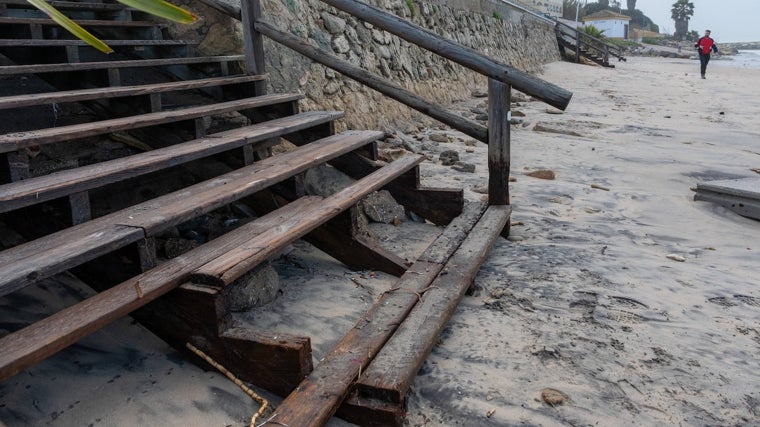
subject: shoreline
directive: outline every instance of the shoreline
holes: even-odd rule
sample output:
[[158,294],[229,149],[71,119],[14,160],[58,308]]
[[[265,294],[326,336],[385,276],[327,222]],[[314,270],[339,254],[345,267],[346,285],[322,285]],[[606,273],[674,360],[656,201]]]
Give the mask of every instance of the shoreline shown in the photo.
[[[760,167],[760,130],[756,125],[760,107],[760,70],[723,66],[721,61],[710,62],[706,81],[699,79],[699,63],[688,59],[633,57],[611,69],[560,62],[545,65],[540,77],[575,93],[569,107],[561,114],[537,101],[526,101],[513,108],[525,114],[523,126],[512,126],[512,221],[517,221],[509,240],[500,238],[475,280],[475,293],[465,298],[419,373],[408,399],[407,426],[619,424],[660,425],[744,425],[760,423],[760,359],[760,295],[756,278],[760,224],[713,204],[693,201],[692,187],[702,181],[738,177],[760,177],[750,169]],[[0,425],[125,425],[247,425],[258,406],[219,373],[199,369],[127,318],[119,321],[48,360],[0,384]],[[287,258],[275,262],[283,274],[284,296],[269,305],[235,317],[234,322],[290,333],[311,335],[316,363],[394,279],[380,272],[359,288],[352,279],[359,275],[300,241]],[[486,182],[487,146],[467,144],[470,138],[454,131],[432,127],[418,130],[415,148],[431,156],[422,166],[423,185],[463,188],[468,201],[483,198],[478,188]],[[436,228],[406,220],[399,226],[372,224],[379,243],[411,257],[421,252]],[[55,300],[59,283],[46,282],[30,291],[34,309],[24,314],[28,319],[67,300]],[[458,150],[462,161],[476,165],[475,173],[459,172],[440,164],[437,157],[444,150]],[[464,117],[474,117],[484,98],[471,98],[452,107]],[[555,389],[565,398],[553,406],[542,400],[542,390]],[[539,169],[553,170],[557,178],[545,181],[524,174]],[[450,142],[433,142],[432,134],[445,134]],[[332,426],[348,425],[334,418]],[[274,405],[279,400],[263,393]]]

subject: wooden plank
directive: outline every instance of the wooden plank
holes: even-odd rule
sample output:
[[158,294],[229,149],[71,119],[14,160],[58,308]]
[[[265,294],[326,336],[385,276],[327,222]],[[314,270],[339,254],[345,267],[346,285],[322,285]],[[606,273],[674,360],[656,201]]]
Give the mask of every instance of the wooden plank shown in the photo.
[[509,193],[508,186],[510,163],[510,106],[511,90],[510,86],[493,79],[489,79],[488,113],[489,117],[488,148],[488,162],[489,178],[488,183],[489,205],[509,205]]
[[177,65],[185,65],[205,63],[243,61],[244,55],[230,55],[228,56],[208,56],[179,58],[117,61],[98,61],[78,63],[66,63],[22,65],[0,66],[0,75],[34,74],[56,72],[67,72],[119,68],[158,67]]
[[0,339],[0,382],[53,354],[150,302],[183,283],[194,269],[207,262],[220,251],[224,251],[235,244],[236,235],[271,228],[281,221],[300,212],[321,199],[312,197],[301,200],[243,226],[236,230],[168,261],[157,267],[63,310],[53,315]]
[[405,414],[405,405],[370,398],[365,396],[361,396],[354,390],[346,400],[345,400],[336,413],[338,417],[351,423],[364,427],[399,427],[403,425],[403,421]]
[[394,288],[384,294],[343,338],[315,369],[277,408],[277,415],[272,418],[273,422],[294,426],[322,426],[335,412],[340,403],[345,399],[350,388],[360,372],[366,367],[418,301],[420,293],[424,291],[443,268],[444,263],[463,240],[485,208],[483,204],[468,206],[463,215],[456,219],[423,254],[424,258],[442,261],[417,260],[401,277]]
[[[249,74],[265,74],[265,58],[263,41],[263,37],[261,33],[255,29],[253,23],[262,17],[262,12],[260,0],[245,0],[240,3],[240,18],[244,29],[243,36],[243,41],[246,59],[245,62],[246,69]],[[266,84],[262,82],[256,85],[255,90],[255,95],[263,95],[266,91]]]
[[705,201],[717,204],[733,211],[740,215],[750,218],[756,219],[760,219],[760,178],[748,178],[744,179],[739,179],[715,181],[702,183],[698,183],[696,192],[694,198],[695,201]]
[[141,228],[93,221],[87,222],[7,250],[0,252],[0,296],[14,292],[32,282],[61,272],[143,238],[145,234]]
[[[167,25],[156,22],[146,21],[132,21],[110,20],[99,20],[75,19],[76,23],[83,27],[107,27],[111,28],[118,27],[164,27]],[[0,24],[16,24],[33,25],[56,26],[60,25],[51,19],[43,18],[13,17],[4,17],[0,16]]]
[[388,342],[372,361],[357,382],[360,396],[365,395],[394,403],[400,403],[411,386],[417,373],[467,290],[471,286],[475,276],[510,217],[511,207],[502,205],[490,206],[446,265],[444,270],[435,280],[420,302],[414,308]]
[[[169,227],[176,225],[259,191],[318,164],[358,148],[370,141],[381,138],[384,133],[375,131],[345,132],[267,159],[215,178],[139,204],[61,231],[0,253],[0,296],[21,288],[31,282],[63,271],[145,237],[153,236]],[[131,230],[131,233],[119,232],[123,229]]]
[[214,134],[208,137],[109,161],[103,162],[32,178],[10,184],[0,185],[0,213],[65,196],[75,192],[85,191],[205,157],[225,151],[235,149],[247,144],[266,143],[272,136],[280,136],[306,128],[312,125],[343,117],[341,112],[309,112]]
[[569,103],[572,93],[555,85],[485,56],[474,50],[444,38],[433,32],[380,9],[355,0],[322,0],[323,2],[372,24],[407,41],[444,57],[488,77],[513,86],[518,90],[541,100],[546,103],[562,110],[566,108]]
[[312,208],[303,214],[309,219],[293,219],[282,223],[276,228],[259,235],[254,242],[247,242],[208,263],[194,272],[192,278],[192,282],[224,286],[228,285],[271,256],[277,248],[281,248],[315,229],[339,213],[358,203],[360,199],[368,194],[381,188],[400,174],[420,163],[424,158],[420,156],[405,156],[346,188],[328,197],[318,206]]
[[212,104],[159,112],[73,125],[0,135],[0,152],[15,151],[35,145],[40,145],[109,133],[131,129],[147,127],[212,115],[252,108],[257,108],[279,103],[288,102],[303,97],[298,94],[273,94],[263,96]]
[[448,125],[470,136],[483,142],[488,142],[487,129],[479,123],[464,118],[460,115],[446,110],[405,89],[389,80],[375,75],[363,69],[356,67],[325,50],[313,47],[300,38],[278,30],[274,27],[266,23],[257,21],[255,25],[255,29],[270,38],[322,64],[334,69],[383,94]]
[[[43,40],[33,39],[0,39],[0,47],[64,47],[68,46],[87,47],[91,46],[87,43],[78,39],[47,39]],[[139,39],[135,40],[103,40],[103,42],[111,46],[191,46],[199,44],[201,42],[189,40],[182,40],[162,39],[158,40],[152,39]]]
[[93,88],[87,89],[18,95],[14,96],[8,96],[0,98],[0,109],[18,108],[51,103],[76,102],[85,100],[114,98],[119,97],[147,95],[172,91],[178,91],[245,83],[266,79],[266,76],[253,75],[251,76],[217,77],[204,79],[129,86]]
[[[89,2],[65,1],[48,1],[49,4],[60,10],[75,10],[80,9],[98,11],[115,11],[127,9],[127,6],[117,3]],[[25,0],[2,0],[2,4],[26,8],[35,8]]]

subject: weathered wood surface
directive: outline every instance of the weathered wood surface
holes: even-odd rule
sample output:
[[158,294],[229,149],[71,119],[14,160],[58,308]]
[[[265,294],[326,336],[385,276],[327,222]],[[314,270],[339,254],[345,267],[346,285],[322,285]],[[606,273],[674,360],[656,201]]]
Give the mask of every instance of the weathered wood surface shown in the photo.
[[214,134],[208,137],[126,157],[54,173],[8,184],[0,185],[0,213],[12,210],[64,196],[73,193],[87,190],[177,165],[225,151],[260,142],[266,142],[271,138],[280,136],[342,117],[341,112],[309,112]]
[[485,143],[488,139],[486,127],[476,122],[464,118],[460,115],[448,111],[405,89],[389,80],[352,65],[346,61],[338,58],[329,52],[309,45],[301,38],[278,30],[267,22],[257,21],[255,25],[255,29],[270,38],[322,64],[334,69],[383,94],[444,123],[464,133]]
[[696,192],[694,198],[695,201],[705,201],[712,202],[731,210],[738,214],[746,217],[760,220],[760,178],[746,178],[742,179],[725,180],[706,182],[697,184]]
[[379,353],[373,360],[357,382],[360,396],[365,395],[395,403],[400,403],[413,382],[416,375],[467,290],[471,286],[475,276],[510,217],[511,207],[503,206],[490,206],[448,262],[443,272],[435,279],[430,288]]
[[[76,23],[84,27],[156,27],[165,27],[166,25],[159,22],[145,21],[110,20],[109,20],[76,19]],[[41,18],[13,17],[4,17],[0,16],[0,24],[12,24],[35,25],[55,26],[60,25],[51,19]]]
[[[44,40],[36,39],[0,39],[0,47],[61,47],[71,46],[92,47],[87,43],[78,39],[48,39]],[[110,46],[193,46],[199,44],[199,41],[166,39],[167,40],[143,39],[137,39],[133,40],[104,40],[102,41]]]
[[7,336],[0,338],[0,381],[5,379],[34,364],[98,330],[117,319],[150,302],[186,281],[192,271],[207,262],[219,253],[235,247],[238,235],[256,234],[275,226],[282,221],[302,213],[304,208],[319,202],[319,197],[308,197],[295,202],[277,211],[258,219],[212,241],[164,263],[157,267],[87,299],[79,303]]
[[246,58],[242,55],[229,55],[225,56],[209,56],[177,58],[159,59],[112,61],[100,61],[73,63],[39,64],[0,66],[0,75],[32,74],[56,72],[67,72],[106,69],[131,68],[142,67],[159,67],[175,65],[185,65],[207,63],[221,63],[241,61]]
[[[115,3],[89,2],[65,1],[49,1],[47,2],[57,9],[64,10],[75,10],[80,9],[98,11],[116,11],[129,8],[123,4]],[[25,0],[2,0],[2,4],[10,5],[27,8],[35,8]]]
[[278,407],[272,421],[291,426],[323,426],[345,398],[357,377],[390,337],[419,300],[419,295],[424,292],[442,269],[449,257],[459,246],[484,210],[486,205],[469,205],[462,215],[453,221],[423,254],[401,277],[393,289],[385,293],[343,338],[315,369]]
[[267,77],[260,75],[245,76],[217,77],[203,79],[130,86],[92,88],[86,89],[8,96],[0,98],[0,109],[18,108],[52,103],[75,102],[96,99],[103,99],[130,96],[148,95],[172,91],[178,91],[246,83],[263,80]]
[[0,253],[0,296],[10,293],[36,280],[58,273],[143,238],[152,236],[159,232],[268,187],[314,166],[358,148],[372,140],[382,137],[382,132],[367,131],[359,132],[354,131],[336,135],[267,159],[215,178],[139,204],[15,247]]
[[348,187],[328,197],[319,205],[304,212],[305,219],[300,218],[282,222],[279,226],[260,235],[253,241],[242,243],[236,248],[216,258],[196,271],[191,278],[193,282],[226,286],[271,256],[273,248],[282,247],[313,230],[341,212],[358,203],[362,197],[381,188],[396,177],[420,163],[424,158],[418,155],[408,155],[391,163],[387,166],[360,180]]
[[513,86],[516,89],[564,111],[572,97],[572,93],[557,86],[487,57],[472,49],[461,45],[444,38],[435,33],[375,7],[353,0],[321,0],[323,2],[372,24],[401,38],[455,62],[488,77]]
[[120,131],[131,129],[147,127],[223,113],[266,106],[273,104],[288,102],[302,98],[302,95],[294,94],[274,94],[219,103],[139,115],[80,124],[0,135],[0,153],[4,152],[15,151],[36,145],[40,145]]
[[[240,10],[241,14],[240,18],[244,29],[243,40],[245,55],[246,58],[245,63],[246,69],[249,74],[265,74],[265,57],[263,41],[263,37],[261,33],[255,29],[253,23],[262,17],[262,12],[260,0],[246,0],[241,2]],[[263,82],[256,86],[256,95],[263,95],[266,91],[266,84]]]
[[228,3],[224,1],[216,0],[198,0],[202,3],[221,12],[226,14],[231,17],[236,19],[242,21],[241,7],[237,5]]
[[511,86],[489,78],[488,114],[489,118],[488,164],[489,174],[488,186],[489,192],[489,205],[509,205],[509,200],[508,186],[510,163],[510,118],[508,114],[510,110]]

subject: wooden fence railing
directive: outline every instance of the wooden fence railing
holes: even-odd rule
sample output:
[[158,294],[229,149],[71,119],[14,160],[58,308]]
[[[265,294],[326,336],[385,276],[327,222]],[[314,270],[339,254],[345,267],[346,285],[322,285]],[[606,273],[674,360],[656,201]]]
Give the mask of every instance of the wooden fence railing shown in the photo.
[[580,51],[584,49],[595,52],[599,57],[603,58],[605,63],[609,63],[610,56],[615,57],[620,61],[626,61],[622,48],[613,44],[609,43],[585,33],[577,28],[574,28],[557,20],[555,29],[560,37],[567,37],[575,42],[576,51],[575,53],[577,61],[580,61]]
[[[451,41],[423,28],[382,10],[355,0],[321,0],[326,4],[350,14],[377,27],[489,78],[488,92],[488,127],[463,118],[432,103],[388,80],[352,65],[329,52],[313,47],[302,39],[280,30],[265,20],[262,13],[260,0],[242,0],[240,10],[216,0],[199,0],[204,3],[242,21],[245,35],[244,41],[247,71],[252,74],[265,74],[264,62],[263,35],[308,57],[443,123],[489,145],[488,156],[489,178],[489,203],[493,205],[509,204],[508,182],[510,163],[510,100],[512,87],[557,108],[565,110],[572,96],[571,92],[490,58],[472,49]],[[263,84],[256,89],[262,95],[265,90]]]

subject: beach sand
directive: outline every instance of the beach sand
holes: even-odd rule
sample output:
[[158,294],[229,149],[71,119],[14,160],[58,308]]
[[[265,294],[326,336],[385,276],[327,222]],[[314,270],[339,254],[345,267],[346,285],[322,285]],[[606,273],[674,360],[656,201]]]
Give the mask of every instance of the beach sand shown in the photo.
[[[759,176],[750,169],[760,167],[760,70],[728,68],[716,60],[709,66],[707,80],[700,80],[697,61],[656,58],[631,58],[612,69],[558,62],[546,65],[540,77],[575,93],[569,107],[563,114],[535,100],[517,106],[526,125],[512,128],[512,225],[510,240],[499,239],[474,282],[475,293],[463,301],[421,370],[408,397],[407,426],[606,425],[758,425],[760,421],[760,298],[758,282],[760,223],[713,204],[693,201],[692,187],[702,181]],[[259,407],[223,376],[199,369],[129,319],[124,319],[0,385],[0,425],[80,425],[243,426]],[[307,244],[298,241],[292,252],[274,262],[282,278],[282,294],[274,303],[234,317],[235,324],[311,336],[316,364],[384,291],[394,285],[392,276],[352,271]],[[469,136],[432,126],[413,134],[431,159],[422,165],[423,184],[464,188],[466,199],[479,200],[487,178],[485,145],[468,146]],[[57,286],[79,287],[66,275],[0,301],[1,327],[8,330],[71,301],[58,300]],[[399,225],[372,224],[373,230],[381,244],[413,260],[441,229],[408,220]],[[443,150],[457,150],[463,161],[477,165],[475,173],[458,172],[437,162]],[[471,118],[485,99],[473,97],[452,107]],[[557,178],[544,181],[524,174],[539,169],[552,170]],[[453,142],[439,144],[428,139],[433,133],[445,133]],[[549,388],[560,398],[553,406],[541,399]],[[330,425],[346,425],[336,418]]]

